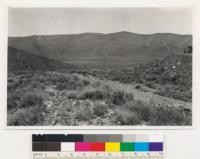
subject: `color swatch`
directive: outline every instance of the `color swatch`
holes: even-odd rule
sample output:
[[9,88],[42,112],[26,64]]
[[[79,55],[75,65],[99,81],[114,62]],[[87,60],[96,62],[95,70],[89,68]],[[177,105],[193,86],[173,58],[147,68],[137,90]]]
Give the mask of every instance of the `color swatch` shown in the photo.
[[114,135],[106,134],[98,135],[92,134],[94,135],[71,134],[67,135],[63,134],[47,134],[43,135],[33,135],[32,138],[32,151],[35,152],[40,152],[44,151],[49,152],[162,152],[164,147],[163,144],[163,139],[162,135],[146,135],[142,134],[132,135]]

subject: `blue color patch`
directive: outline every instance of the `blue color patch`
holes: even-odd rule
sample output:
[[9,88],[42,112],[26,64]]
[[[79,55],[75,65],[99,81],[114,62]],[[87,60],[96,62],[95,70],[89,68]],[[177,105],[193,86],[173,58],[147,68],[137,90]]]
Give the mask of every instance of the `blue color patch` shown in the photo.
[[147,142],[135,142],[135,151],[149,151],[149,143]]

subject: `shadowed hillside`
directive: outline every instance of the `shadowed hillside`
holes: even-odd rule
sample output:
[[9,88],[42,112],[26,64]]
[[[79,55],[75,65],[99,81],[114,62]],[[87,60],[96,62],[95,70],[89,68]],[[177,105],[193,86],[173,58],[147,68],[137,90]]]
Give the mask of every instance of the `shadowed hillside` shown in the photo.
[[8,70],[11,71],[15,71],[34,70],[44,70],[48,71],[55,70],[63,70],[67,71],[68,70],[78,68],[75,66],[71,65],[62,63],[58,61],[53,60],[38,56],[27,52],[10,47],[8,47]]
[[79,65],[88,67],[92,66],[99,67],[115,67],[128,66],[132,64],[138,64],[152,60],[158,57],[164,57],[172,53],[183,52],[185,47],[192,44],[192,35],[180,35],[165,33],[149,34],[151,35],[138,34],[127,32],[118,32],[116,33],[105,34],[93,33],[88,33],[65,35],[39,35],[27,37],[21,37],[9,38],[9,46],[22,50],[30,52],[37,55],[65,62]]

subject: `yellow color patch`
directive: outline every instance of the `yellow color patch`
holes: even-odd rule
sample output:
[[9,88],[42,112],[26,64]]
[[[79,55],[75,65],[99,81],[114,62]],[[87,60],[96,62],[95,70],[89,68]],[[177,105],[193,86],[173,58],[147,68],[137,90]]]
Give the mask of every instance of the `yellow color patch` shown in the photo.
[[108,152],[119,152],[120,150],[120,143],[118,142],[106,142],[105,145],[105,151]]

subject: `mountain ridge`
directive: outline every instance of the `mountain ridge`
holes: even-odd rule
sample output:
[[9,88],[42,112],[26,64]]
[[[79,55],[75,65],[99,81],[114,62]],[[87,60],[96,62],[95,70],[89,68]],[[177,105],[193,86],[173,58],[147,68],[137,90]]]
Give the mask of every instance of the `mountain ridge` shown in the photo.
[[[119,32],[106,34],[100,33],[92,33],[70,34],[44,35],[38,35],[23,37],[8,37],[8,45],[17,49],[23,50],[36,55],[63,62],[70,63],[74,63],[82,66],[84,64],[90,66],[94,66],[95,61],[99,65],[106,66],[111,63],[118,63],[119,66],[132,65],[139,63],[146,62],[146,59],[154,59],[158,57],[165,57],[172,53],[176,53],[183,52],[184,48],[192,44],[192,35],[184,35],[169,33],[142,34],[133,33],[125,31]],[[119,61],[127,61],[126,63]],[[145,57],[144,60],[141,58]]]

